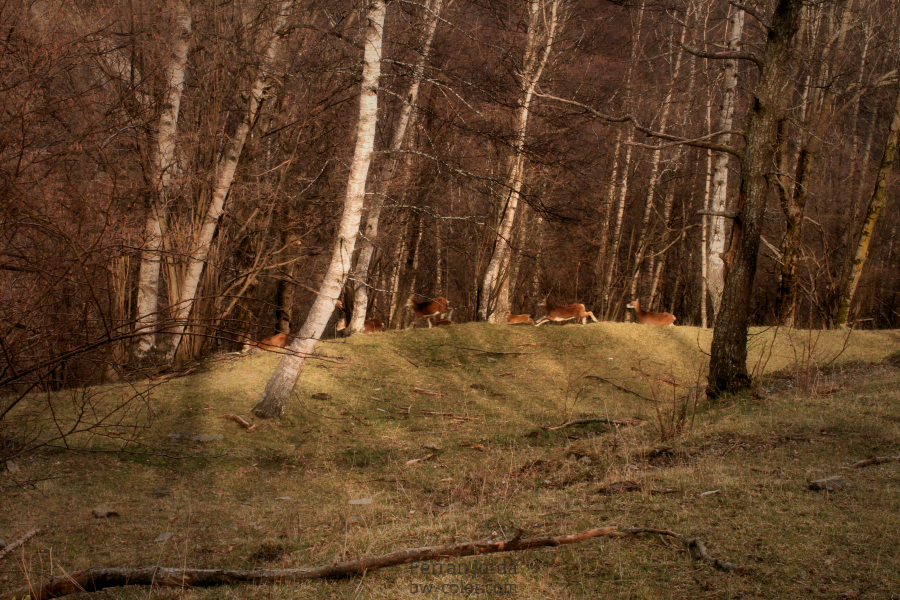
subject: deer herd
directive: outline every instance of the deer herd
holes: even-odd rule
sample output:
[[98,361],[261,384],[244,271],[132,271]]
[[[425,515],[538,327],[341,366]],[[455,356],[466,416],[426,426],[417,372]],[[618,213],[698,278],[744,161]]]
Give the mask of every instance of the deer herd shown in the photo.
[[[551,303],[548,296],[544,301],[546,315],[535,321],[531,315],[507,313],[507,325],[532,325],[537,327],[549,322],[560,323],[576,320],[583,325],[589,321],[598,322],[593,312],[587,311],[584,304],[579,303],[557,306]],[[439,297],[421,302],[410,296],[407,305],[415,317],[407,328],[411,328],[420,321],[424,320],[429,328],[453,325],[452,317],[453,309],[446,298]],[[677,318],[669,312],[657,313],[647,312],[642,309],[639,300],[635,299],[625,307],[634,310],[638,324],[662,326],[672,326]],[[283,332],[259,341],[247,341],[240,352],[245,353],[255,349],[273,351],[287,347],[290,342],[290,337]],[[364,321],[364,333],[379,333],[385,330],[382,320],[372,318]],[[336,301],[336,307],[340,314],[337,330],[342,331],[346,330],[347,319],[341,301]]]

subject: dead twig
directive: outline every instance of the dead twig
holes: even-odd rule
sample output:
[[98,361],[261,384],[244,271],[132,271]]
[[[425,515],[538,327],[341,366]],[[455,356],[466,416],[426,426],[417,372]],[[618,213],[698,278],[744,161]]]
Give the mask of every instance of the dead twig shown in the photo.
[[252,424],[247,421],[243,418],[237,415],[231,414],[223,414],[217,418],[233,420],[240,425],[245,428],[246,432],[250,432],[257,428],[258,424]]
[[208,587],[241,583],[268,584],[363,575],[370,571],[398,565],[457,557],[476,556],[504,552],[520,551],[574,544],[598,537],[629,538],[644,534],[666,535],[679,540],[686,546],[694,557],[725,571],[743,572],[743,568],[733,563],[711,557],[702,541],[667,530],[651,528],[633,528],[622,530],[612,526],[591,529],[573,534],[521,538],[521,531],[507,541],[486,540],[406,549],[386,554],[324,566],[287,569],[264,569],[242,570],[173,568],[155,566],[139,568],[93,568],[41,581],[38,586],[29,586],[1,596],[0,600],[26,597],[40,600],[128,585],[149,585],[161,587]]
[[431,411],[424,411],[424,410],[420,412],[425,415],[436,416],[451,418],[461,420],[480,420],[477,418],[460,416],[453,413],[443,413]]
[[439,396],[443,396],[443,393],[438,392],[424,389],[416,387],[413,387],[411,391],[422,394],[428,395]]
[[541,429],[554,431],[573,426],[592,423],[599,423],[617,426],[633,426],[644,422],[640,419],[626,419],[622,420],[618,419],[600,418],[584,418],[582,419],[576,419],[568,421],[557,426],[540,426]]
[[585,375],[585,378],[590,379],[596,379],[607,383],[620,390],[645,400],[652,402],[654,402],[654,400],[635,391],[628,388],[615,383],[603,377],[595,375]]
[[0,560],[2,558],[24,544],[25,542],[39,533],[40,529],[36,528],[28,531],[22,537],[3,548],[0,552]]
[[900,461],[900,456],[883,456],[881,457],[873,457],[855,462],[847,467],[849,469],[854,469],[896,461]]

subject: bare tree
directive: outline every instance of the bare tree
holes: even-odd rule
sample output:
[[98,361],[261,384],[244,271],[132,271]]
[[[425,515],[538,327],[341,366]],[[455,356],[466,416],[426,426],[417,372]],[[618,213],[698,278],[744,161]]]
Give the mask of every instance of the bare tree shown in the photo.
[[524,151],[530,112],[536,89],[551,52],[559,21],[561,0],[528,0],[528,30],[522,68],[518,74],[519,92],[514,125],[515,137],[511,153],[508,160],[503,188],[504,198],[499,215],[494,248],[483,278],[479,297],[478,316],[482,321],[503,322],[509,309],[509,297],[499,293],[502,286],[501,274],[508,264],[512,229],[517,213],[523,181],[525,156]]
[[857,242],[854,259],[842,288],[841,298],[835,323],[838,327],[846,326],[849,317],[850,309],[867,258],[872,235],[885,204],[887,183],[893,163],[900,130],[900,89],[897,97],[879,171],[876,180],[875,188],[869,203],[864,223]]
[[[394,154],[388,157],[387,163],[373,183],[377,186],[366,219],[364,239],[367,243],[360,251],[354,271],[354,286],[355,290],[352,316],[349,325],[351,332],[363,332],[369,301],[369,268],[374,254],[379,233],[379,224],[384,201],[385,188],[393,177],[402,161],[398,155]],[[426,31],[422,51],[413,70],[409,88],[404,98],[404,103],[392,137],[389,152],[397,153],[401,150],[408,137],[407,132],[415,124],[420,86],[431,53],[433,41],[443,6],[443,0],[429,0],[426,10]]]
[[768,189],[768,175],[771,170],[778,127],[784,111],[783,91],[793,77],[792,63],[803,4],[802,0],[778,0],[770,20],[762,22],[767,31],[766,44],[761,54],[746,55],[736,52],[719,54],[721,58],[749,58],[759,67],[759,76],[750,113],[742,164],[740,211],[735,218],[732,245],[735,250],[733,263],[726,276],[722,302],[714,330],[708,379],[708,393],[712,396],[741,390],[750,384],[746,361],[751,291],[756,271],[759,246]]
[[180,287],[174,309],[175,322],[169,347],[166,353],[166,363],[173,362],[195,301],[201,278],[219,222],[225,211],[225,201],[231,188],[244,145],[252,128],[256,122],[266,89],[270,83],[271,69],[279,48],[279,41],[286,32],[285,27],[293,6],[293,0],[283,0],[276,8],[277,12],[271,33],[264,42],[263,59],[254,82],[249,90],[247,104],[235,131],[216,165],[216,174],[210,200],[200,227],[195,236],[190,254],[187,272]]
[[368,22],[364,44],[364,56],[356,144],[348,180],[344,207],[330,264],[324,278],[318,295],[298,335],[289,347],[290,353],[283,357],[252,413],[262,418],[276,418],[283,415],[291,392],[295,386],[307,357],[311,355],[331,316],[351,268],[351,258],[359,231],[359,226],[364,203],[367,176],[373,152],[377,118],[377,105],[378,81],[380,74],[384,24],[386,9],[384,0],[373,0],[368,9]]

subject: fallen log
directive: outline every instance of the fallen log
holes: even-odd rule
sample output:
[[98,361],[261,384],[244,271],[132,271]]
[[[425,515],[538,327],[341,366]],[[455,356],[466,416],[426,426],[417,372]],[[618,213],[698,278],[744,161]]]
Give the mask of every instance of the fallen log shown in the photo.
[[505,541],[488,540],[406,549],[386,554],[323,566],[287,569],[264,569],[242,570],[173,568],[155,566],[138,568],[94,568],[72,573],[67,576],[47,579],[34,586],[28,586],[0,596],[0,600],[27,598],[43,600],[74,594],[130,585],[140,585],[160,587],[207,587],[243,583],[261,584],[295,582],[314,579],[348,577],[383,568],[421,561],[438,560],[454,557],[464,557],[574,544],[598,537],[626,538],[646,534],[670,536],[684,544],[694,557],[722,570],[743,572],[743,568],[733,563],[711,557],[702,541],[667,530],[652,528],[633,528],[621,530],[614,526],[591,529],[573,534],[521,538],[521,531],[512,539]]

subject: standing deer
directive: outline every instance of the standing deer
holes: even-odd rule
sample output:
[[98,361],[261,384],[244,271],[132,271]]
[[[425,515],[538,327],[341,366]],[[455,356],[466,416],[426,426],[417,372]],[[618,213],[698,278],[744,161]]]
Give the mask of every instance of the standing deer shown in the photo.
[[245,343],[241,351],[242,353],[246,353],[254,349],[269,351],[287,347],[290,341],[287,335],[283,333],[280,333],[265,339],[259,342],[255,341],[249,341]]
[[626,306],[627,308],[635,310],[637,319],[640,324],[663,326],[670,326],[674,324],[676,317],[670,313],[650,313],[643,311],[638,300],[634,300]]
[[598,321],[592,312],[586,311],[584,305],[579,303],[562,306],[553,306],[549,301],[549,295],[545,300],[545,304],[547,315],[536,322],[534,326],[539,326],[549,321],[558,322],[563,322],[575,319],[579,319],[582,324],[587,324],[587,318],[593,319],[594,323]]
[[427,301],[419,303],[415,302],[414,297],[410,297],[408,301],[407,306],[415,313],[416,317],[412,323],[407,328],[411,328],[421,319],[425,318],[429,328],[432,327],[431,319],[435,317],[442,318],[444,314],[448,312],[448,301],[442,297],[438,297],[431,301]]

